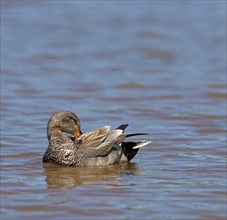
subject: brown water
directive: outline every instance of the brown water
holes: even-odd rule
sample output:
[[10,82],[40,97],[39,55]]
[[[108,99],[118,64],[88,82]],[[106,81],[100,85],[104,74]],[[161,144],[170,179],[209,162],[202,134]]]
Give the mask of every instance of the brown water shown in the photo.
[[[1,219],[204,219],[225,219],[226,215],[226,54],[226,1],[119,1],[7,1],[1,0],[1,189]],[[104,125],[111,125],[115,127],[122,123],[130,123],[129,132],[149,132],[152,144],[140,150],[132,163],[95,168],[71,168],[41,163],[41,158],[48,144],[46,136],[46,124],[52,112],[60,109],[66,109],[77,113],[81,119],[83,131],[88,131]]]

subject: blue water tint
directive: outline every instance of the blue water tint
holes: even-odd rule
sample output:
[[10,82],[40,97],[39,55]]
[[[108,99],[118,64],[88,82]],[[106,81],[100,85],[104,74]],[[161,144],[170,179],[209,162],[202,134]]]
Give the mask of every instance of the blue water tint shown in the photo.
[[[1,1],[1,190],[1,219],[16,218],[26,219],[37,218],[53,219],[55,218],[102,219],[189,219],[223,219],[226,215],[226,67],[226,2],[221,1],[53,1]],[[47,122],[51,114],[60,109],[66,109],[77,113],[81,120],[82,130],[87,131],[107,124],[114,128],[123,123],[129,123],[128,132],[149,132],[149,137],[137,137],[141,139],[152,139],[152,144],[140,150],[131,164],[100,168],[72,168],[53,166],[44,166],[40,160],[48,144],[46,133]]]

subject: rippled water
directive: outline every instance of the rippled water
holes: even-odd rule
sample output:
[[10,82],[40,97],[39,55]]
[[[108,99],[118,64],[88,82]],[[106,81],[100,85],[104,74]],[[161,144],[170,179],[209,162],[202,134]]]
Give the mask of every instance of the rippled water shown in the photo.
[[[225,219],[226,215],[226,62],[226,1],[220,1],[71,1],[11,1],[1,0],[1,189],[1,219],[165,219]],[[105,125],[117,126],[122,123],[130,123],[129,132],[149,132],[152,144],[140,150],[137,155],[130,164],[118,164],[106,167],[84,168],[63,167],[42,163],[41,158],[48,144],[46,136],[46,124],[51,114],[58,109],[66,109],[77,113],[81,119],[83,132]]]

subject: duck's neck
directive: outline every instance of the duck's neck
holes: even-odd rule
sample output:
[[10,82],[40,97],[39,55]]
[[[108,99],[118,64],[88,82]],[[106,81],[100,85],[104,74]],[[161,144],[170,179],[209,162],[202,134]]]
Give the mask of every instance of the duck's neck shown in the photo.
[[61,136],[62,134],[62,132],[60,128],[56,126],[54,127],[48,127],[47,131],[47,135],[49,142],[51,138],[52,137]]

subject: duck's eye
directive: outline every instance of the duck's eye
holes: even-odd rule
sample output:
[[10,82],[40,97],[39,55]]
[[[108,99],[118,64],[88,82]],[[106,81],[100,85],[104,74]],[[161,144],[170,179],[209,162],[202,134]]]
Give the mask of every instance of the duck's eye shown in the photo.
[[71,119],[74,123],[78,124],[78,123],[77,119],[73,118],[70,118],[70,121]]

